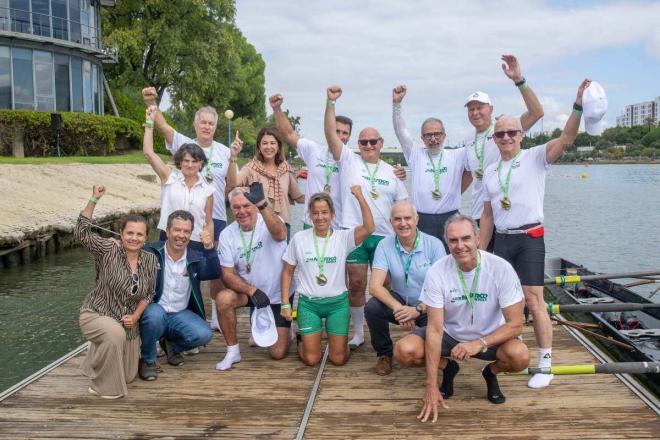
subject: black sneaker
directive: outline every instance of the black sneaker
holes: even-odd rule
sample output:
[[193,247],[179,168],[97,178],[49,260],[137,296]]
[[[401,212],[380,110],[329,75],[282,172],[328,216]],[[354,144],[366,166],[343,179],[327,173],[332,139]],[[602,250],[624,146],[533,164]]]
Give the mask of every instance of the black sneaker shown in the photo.
[[157,371],[157,367],[156,363],[149,363],[140,361],[139,369],[138,373],[139,373],[140,378],[146,381],[151,381],[156,380],[158,375]]
[[455,361],[449,358],[447,365],[443,371],[443,379],[439,389],[443,399],[447,399],[451,397],[454,393],[453,386],[453,382],[455,377],[458,373],[460,369],[459,364]]
[[159,342],[166,354],[168,364],[175,366],[179,366],[184,363],[184,359],[182,353],[175,353],[171,342],[165,338],[160,338]]

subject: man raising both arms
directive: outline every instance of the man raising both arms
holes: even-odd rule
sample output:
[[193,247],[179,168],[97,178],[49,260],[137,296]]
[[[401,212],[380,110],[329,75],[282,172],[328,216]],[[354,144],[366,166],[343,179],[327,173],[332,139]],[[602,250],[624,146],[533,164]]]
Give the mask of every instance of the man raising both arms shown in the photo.
[[339,226],[349,229],[362,224],[361,211],[356,199],[351,195],[350,186],[360,184],[373,216],[376,227],[375,232],[364,240],[361,245],[347,257],[348,286],[353,326],[353,336],[348,345],[355,348],[364,343],[364,309],[368,264],[372,264],[376,248],[381,239],[394,233],[389,219],[393,204],[397,201],[408,198],[407,192],[402,182],[395,176],[393,167],[380,159],[380,152],[383,146],[383,140],[378,131],[371,127],[365,128],[359,133],[358,142],[360,156],[354,153],[342,143],[336,131],[335,102],[343,92],[339,86],[332,86],[327,89],[327,100],[324,125],[326,140],[335,160],[339,161],[342,203],[342,219]]

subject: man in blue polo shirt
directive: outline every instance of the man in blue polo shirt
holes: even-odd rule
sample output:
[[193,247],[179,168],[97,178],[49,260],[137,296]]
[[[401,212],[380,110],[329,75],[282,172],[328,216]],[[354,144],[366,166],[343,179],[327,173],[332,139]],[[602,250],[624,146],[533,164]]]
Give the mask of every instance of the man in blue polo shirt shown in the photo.
[[[418,346],[406,342],[407,336],[401,339],[394,350],[389,330],[389,323],[396,323],[411,330],[418,326],[426,326],[426,318],[425,306],[419,302],[419,295],[428,269],[436,261],[446,255],[442,242],[438,239],[422,232],[417,229],[418,215],[411,201],[405,200],[394,203],[392,209],[390,219],[395,235],[386,237],[379,243],[375,253],[370,284],[370,293],[372,297],[365,306],[365,314],[371,337],[371,342],[378,356],[378,361],[375,370],[376,374],[387,375],[391,372],[393,351],[401,366],[416,365],[419,353],[410,352]],[[391,291],[385,287],[388,273],[391,281]]]

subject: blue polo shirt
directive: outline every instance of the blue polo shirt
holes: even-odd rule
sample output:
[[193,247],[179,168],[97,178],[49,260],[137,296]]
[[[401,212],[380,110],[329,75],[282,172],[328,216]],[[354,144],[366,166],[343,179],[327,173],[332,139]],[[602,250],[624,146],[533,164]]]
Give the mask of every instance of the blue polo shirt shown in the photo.
[[420,241],[413,253],[408,275],[408,286],[406,286],[404,266],[410,255],[401,245],[399,253],[396,248],[395,242],[396,236],[391,234],[380,241],[375,252],[372,268],[381,270],[390,274],[391,282],[391,290],[397,293],[405,300],[407,305],[415,305],[419,302],[419,298],[427,270],[438,260],[446,255],[442,242],[437,238],[419,231]]

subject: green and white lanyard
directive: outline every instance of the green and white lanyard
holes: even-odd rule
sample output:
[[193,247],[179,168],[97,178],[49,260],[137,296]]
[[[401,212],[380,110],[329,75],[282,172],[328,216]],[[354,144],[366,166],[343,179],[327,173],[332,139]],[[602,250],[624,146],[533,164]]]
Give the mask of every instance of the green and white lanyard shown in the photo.
[[481,144],[479,148],[477,148],[477,141],[478,133],[475,132],[473,146],[478,163],[478,167],[475,172],[476,176],[480,181],[483,177],[484,168],[485,150],[485,144],[487,140],[492,127],[493,127],[492,122],[488,127],[484,133],[483,138]]
[[211,164],[213,159],[214,147],[214,142],[212,142],[211,145],[209,154],[207,158],[207,162],[204,169],[204,174],[206,178],[208,181],[212,181],[213,177],[211,173]]
[[326,157],[324,162],[322,163],[324,164],[325,180],[324,191],[329,193],[331,190],[330,181],[334,166],[330,164],[330,151],[329,149],[326,153]]
[[477,294],[478,284],[479,286],[480,270],[480,260],[481,260],[479,251],[477,251],[477,263],[474,276],[470,290],[468,291],[466,283],[461,270],[457,263],[456,266],[458,277],[464,294],[466,298],[467,302],[471,309],[471,325],[475,324],[474,323],[474,295]]
[[412,248],[409,253],[405,262],[401,255],[403,251],[398,237],[395,237],[395,247],[404,272],[405,287],[409,287],[409,272],[410,268],[414,255],[414,253],[418,246],[420,242],[420,234],[418,229],[416,229],[416,237]]
[[251,271],[252,249],[254,234],[256,227],[256,225],[252,230],[250,238],[249,246],[246,246],[245,238],[242,230],[239,225],[239,233],[242,245],[243,255],[244,253],[244,258],[246,262],[246,272],[249,274]]
[[381,161],[379,159],[374,170],[372,173],[366,161],[362,160],[364,166],[369,177],[370,187],[371,187],[370,194],[374,199],[378,197],[378,193],[376,189],[376,176],[378,172]]
[[521,156],[522,150],[519,151],[512,160],[508,171],[506,177],[504,181],[502,181],[501,172],[502,160],[501,158],[497,166],[498,178],[499,182],[503,195],[503,197],[500,202],[503,209],[508,210],[511,206],[511,202],[509,198],[509,192],[510,180],[513,168],[516,160]]
[[432,192],[432,197],[437,200],[437,199],[441,199],[442,195],[439,189],[439,179],[441,172],[442,168],[442,164],[444,149],[442,149],[440,153],[440,157],[438,162],[437,167],[433,160],[431,153],[427,151],[428,159],[431,165],[433,173],[434,185],[434,189]]
[[314,246],[316,261],[318,268],[318,274],[316,277],[316,283],[322,286],[327,283],[327,279],[324,274],[324,267],[327,248],[331,233],[329,229],[324,238],[321,254],[319,251],[317,236],[315,232],[316,231],[312,231],[313,242]]

